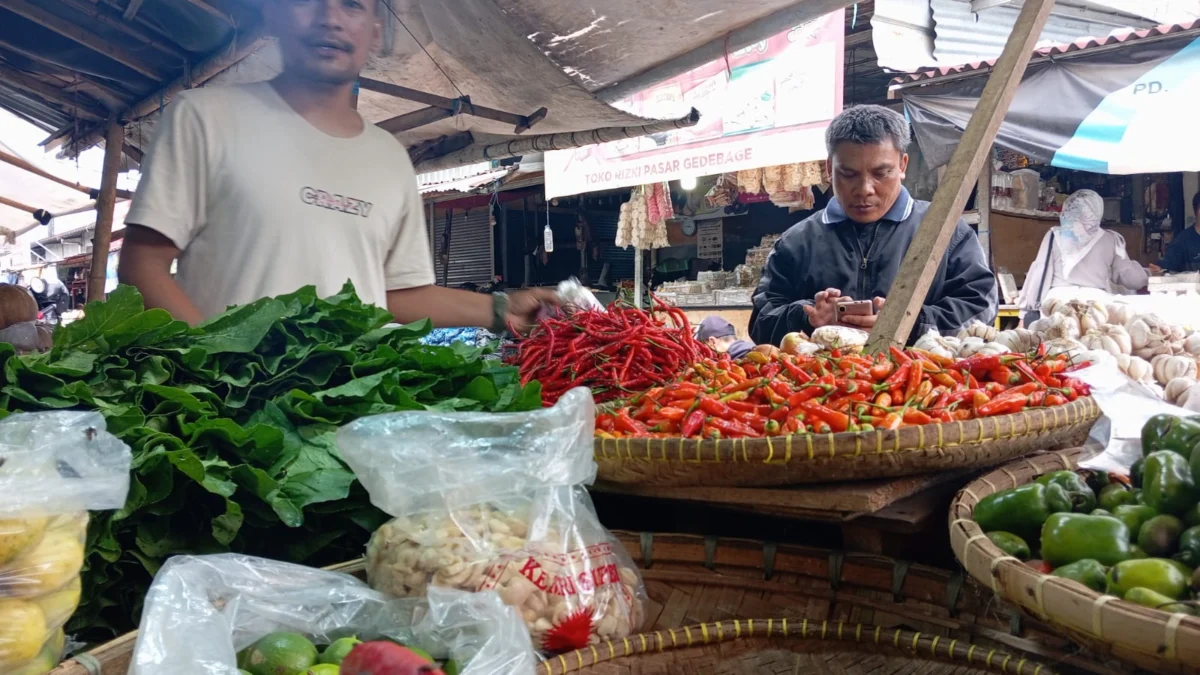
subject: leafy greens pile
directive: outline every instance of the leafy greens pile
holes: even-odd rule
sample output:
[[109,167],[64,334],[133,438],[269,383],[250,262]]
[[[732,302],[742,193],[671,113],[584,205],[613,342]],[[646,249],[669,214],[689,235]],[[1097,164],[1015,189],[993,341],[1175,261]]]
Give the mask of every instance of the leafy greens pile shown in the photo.
[[360,301],[349,284],[338,295],[320,300],[312,288],[234,308],[194,329],[159,310],[145,310],[139,292],[120,285],[105,303],[89,303],[84,319],[58,329],[51,353],[18,356],[8,344],[0,344],[0,414],[51,409],[96,409],[104,415],[109,429],[133,449],[133,472],[127,505],[119,512],[92,514],[82,604],[69,627],[90,639],[135,628],[150,579],[169,555],[236,551],[318,565],[358,558],[370,533],[385,520],[339,457],[333,438],[338,426],[365,415],[418,409],[509,411],[534,410],[542,405],[539,385],[520,386],[516,369],[484,358],[482,349],[460,345],[436,348],[418,342],[431,328],[428,322],[388,328],[389,313]]

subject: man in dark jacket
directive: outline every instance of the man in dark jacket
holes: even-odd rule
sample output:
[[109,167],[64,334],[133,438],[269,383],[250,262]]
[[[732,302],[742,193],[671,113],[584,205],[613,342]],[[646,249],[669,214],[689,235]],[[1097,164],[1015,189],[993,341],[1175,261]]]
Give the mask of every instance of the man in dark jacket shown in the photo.
[[[870,331],[929,203],[913,199],[902,185],[908,161],[909,126],[901,114],[880,106],[864,105],[850,108],[834,119],[826,133],[828,164],[834,195],[826,208],[787,230],[769,255],[754,301],[749,333],[754,342],[778,345],[785,334],[840,323],[836,304],[853,299],[872,300],[875,313],[840,317],[841,323]],[[990,323],[997,310],[997,283],[974,232],[960,219],[943,260],[928,263],[939,266],[908,343],[927,331],[954,332],[975,318]]]

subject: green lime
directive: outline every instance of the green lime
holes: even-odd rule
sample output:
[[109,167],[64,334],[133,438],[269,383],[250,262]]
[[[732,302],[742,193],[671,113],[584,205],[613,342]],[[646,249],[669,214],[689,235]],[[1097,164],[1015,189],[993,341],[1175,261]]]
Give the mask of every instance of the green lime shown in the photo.
[[442,669],[445,675],[461,675],[462,667],[459,662],[453,659],[448,659],[443,663]]
[[340,675],[340,666],[335,664],[319,664],[313,666],[306,671],[305,671],[304,675]]
[[432,663],[434,660],[430,654],[424,650],[417,647],[409,646],[405,645],[405,647],[415,654],[417,656],[427,662]]
[[238,671],[239,675],[252,675],[250,672],[243,669],[239,669]]
[[319,664],[329,664],[340,665],[349,653],[355,646],[362,642],[353,636],[339,639],[330,644],[321,654],[319,660]]
[[248,648],[241,659],[239,665],[253,675],[294,675],[305,671],[316,664],[317,649],[308,639],[296,633],[280,632],[266,635]]

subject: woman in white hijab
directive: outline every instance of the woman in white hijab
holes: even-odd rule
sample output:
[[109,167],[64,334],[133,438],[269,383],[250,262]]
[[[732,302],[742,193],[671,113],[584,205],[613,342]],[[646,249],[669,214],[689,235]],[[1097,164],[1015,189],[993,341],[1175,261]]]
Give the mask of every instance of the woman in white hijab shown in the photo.
[[1132,291],[1145,288],[1148,282],[1148,274],[1142,266],[1129,259],[1123,237],[1117,233],[1100,227],[1104,206],[1103,199],[1093,190],[1081,190],[1070,195],[1064,203],[1058,226],[1051,228],[1042,241],[1038,254],[1027,274],[1018,299],[1022,319],[1026,325],[1036,318],[1042,303],[1049,298],[1088,300],[1104,300],[1111,293],[1114,283]]

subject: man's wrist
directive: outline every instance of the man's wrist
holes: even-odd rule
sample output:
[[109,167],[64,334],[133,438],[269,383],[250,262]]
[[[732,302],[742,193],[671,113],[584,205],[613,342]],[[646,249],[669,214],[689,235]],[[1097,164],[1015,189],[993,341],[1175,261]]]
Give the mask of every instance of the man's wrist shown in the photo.
[[509,304],[509,298],[507,294],[500,292],[492,293],[492,323],[490,329],[493,333],[499,335],[507,330],[507,320]]

